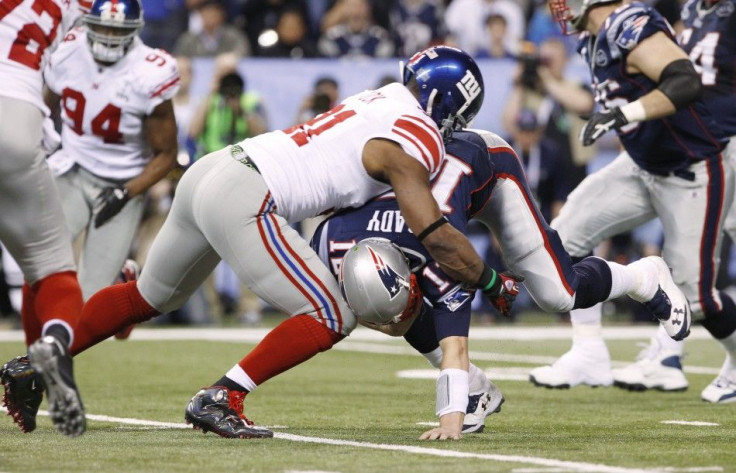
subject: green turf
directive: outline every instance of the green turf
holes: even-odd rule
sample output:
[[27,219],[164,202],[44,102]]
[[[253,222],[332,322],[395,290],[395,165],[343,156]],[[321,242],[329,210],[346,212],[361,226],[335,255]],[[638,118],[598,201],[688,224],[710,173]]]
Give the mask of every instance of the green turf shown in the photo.
[[[434,420],[434,381],[396,378],[396,370],[428,368],[421,357],[338,351],[330,351],[266,383],[246,399],[246,414],[261,424],[283,426],[278,433],[390,445],[401,445],[495,455],[516,455],[639,469],[721,467],[723,472],[736,472],[736,405],[714,406],[699,401],[700,390],[712,379],[711,375],[688,375],[692,387],[685,393],[631,393],[616,389],[594,389],[582,387],[560,392],[533,387],[529,382],[498,381],[507,399],[500,414],[489,417],[485,433],[465,436],[460,442],[421,442],[416,439],[425,428],[415,423]],[[54,432],[48,417],[39,417],[39,428],[33,434],[21,434],[8,417],[0,418],[0,472],[40,471],[99,472],[168,471],[280,472],[291,471],[352,472],[510,472],[517,468],[546,468],[526,462],[503,462],[491,459],[447,458],[417,453],[299,442],[283,439],[255,440],[229,440],[188,430],[164,429],[90,421],[87,433],[79,439],[67,439]],[[107,342],[81,355],[75,364],[87,411],[92,414],[181,423],[185,405],[198,388],[216,380],[252,346],[247,344],[181,341],[145,342]],[[568,342],[471,341],[472,351],[556,356],[567,350]],[[718,368],[724,355],[714,341],[688,341],[688,364]],[[609,342],[614,360],[632,359],[638,348],[630,341]],[[710,421],[721,425],[706,427],[661,424],[662,420]],[[0,343],[0,359],[9,358],[23,349],[20,343]],[[534,365],[515,363],[478,362],[484,368]]]

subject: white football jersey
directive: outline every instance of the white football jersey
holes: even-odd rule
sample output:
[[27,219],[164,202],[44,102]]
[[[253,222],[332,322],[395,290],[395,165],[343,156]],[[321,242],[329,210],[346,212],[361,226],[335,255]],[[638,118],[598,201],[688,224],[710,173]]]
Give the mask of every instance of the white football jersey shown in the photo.
[[32,1],[6,0],[0,3],[0,85],[0,95],[26,101],[31,103],[47,113],[47,108],[43,102],[42,93],[42,71],[48,56],[81,13],[79,0],[40,0]]
[[433,175],[439,168],[444,156],[444,145],[437,125],[425,114],[412,94],[402,84],[394,83],[379,89],[366,91],[345,99],[341,104],[305,123],[282,131],[275,131],[244,140],[240,144],[258,167],[274,198],[279,214],[292,223],[335,209],[360,206],[373,197],[387,190],[391,187],[369,176],[362,163],[363,148],[368,141],[375,138],[382,138],[398,143],[405,152],[417,160]]
[[126,55],[113,65],[105,67],[95,62],[88,47],[85,29],[75,28],[70,32],[52,55],[44,71],[44,77],[50,90],[61,97],[62,135],[62,148],[50,159],[69,163],[67,167],[75,162],[97,176],[113,179],[129,179],[139,174],[151,158],[151,151],[144,140],[142,120],[160,104],[174,96],[179,87],[179,72],[175,61],[167,52],[148,47],[137,38]]

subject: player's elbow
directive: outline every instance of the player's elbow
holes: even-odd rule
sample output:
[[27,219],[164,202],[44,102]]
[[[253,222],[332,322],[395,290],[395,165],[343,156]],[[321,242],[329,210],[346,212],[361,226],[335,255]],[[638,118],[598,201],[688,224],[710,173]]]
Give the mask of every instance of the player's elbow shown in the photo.
[[689,105],[700,98],[703,91],[703,87],[699,76],[692,63],[689,59],[678,59],[668,64],[662,71],[657,88],[670,100],[676,109],[680,109]]

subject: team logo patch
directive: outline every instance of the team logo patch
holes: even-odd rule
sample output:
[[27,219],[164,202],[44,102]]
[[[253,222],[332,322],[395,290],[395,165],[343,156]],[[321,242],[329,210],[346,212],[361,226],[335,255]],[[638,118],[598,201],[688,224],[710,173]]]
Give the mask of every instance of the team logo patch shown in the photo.
[[409,285],[407,281],[402,277],[392,268],[387,264],[383,260],[370,246],[366,246],[375,264],[375,267],[383,286],[389,294],[391,300],[398,296],[402,287],[408,287]]
[[445,304],[448,309],[452,312],[456,311],[464,305],[467,301],[471,299],[473,293],[463,289],[461,285],[458,285],[449,292],[449,293],[442,297],[441,302]]
[[716,8],[716,15],[722,18],[730,16],[734,11],[735,7],[733,3],[729,2],[723,2]]
[[595,64],[600,67],[605,67],[608,63],[608,58],[604,50],[597,50],[597,51],[595,55]]
[[639,38],[645,26],[649,20],[649,16],[642,16],[632,19],[628,19],[623,22],[622,29],[616,40],[616,44],[622,48],[629,50],[634,48],[638,44]]

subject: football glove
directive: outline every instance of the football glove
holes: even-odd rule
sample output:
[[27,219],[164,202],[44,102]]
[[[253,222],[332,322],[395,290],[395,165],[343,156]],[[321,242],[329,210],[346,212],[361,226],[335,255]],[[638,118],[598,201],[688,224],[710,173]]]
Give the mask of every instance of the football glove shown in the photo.
[[604,134],[611,130],[616,130],[624,126],[629,123],[619,107],[615,107],[610,110],[603,112],[595,112],[581,130],[580,139],[584,146],[590,146]]
[[519,283],[524,281],[524,277],[509,271],[503,273],[499,273],[493,285],[489,289],[482,291],[491,303],[503,316],[510,317],[513,303],[519,293]]
[[99,228],[110,219],[119,213],[128,201],[129,197],[128,190],[123,186],[119,186],[117,187],[111,187],[103,189],[98,198],[98,205],[100,209],[95,218],[95,228]]

